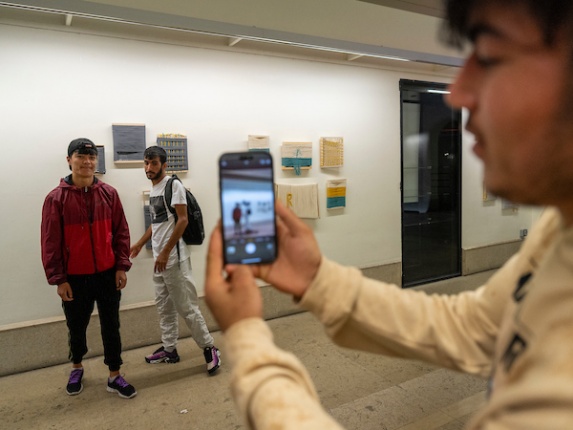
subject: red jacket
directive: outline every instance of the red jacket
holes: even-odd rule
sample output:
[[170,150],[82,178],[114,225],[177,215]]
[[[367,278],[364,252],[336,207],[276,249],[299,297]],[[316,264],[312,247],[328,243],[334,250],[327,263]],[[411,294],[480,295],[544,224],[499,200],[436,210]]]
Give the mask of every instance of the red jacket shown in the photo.
[[67,275],[87,275],[101,272],[113,268],[126,271],[132,266],[129,257],[130,241],[129,230],[120,199],[115,189],[95,178],[92,187],[78,188],[71,183],[71,175],[60,181],[59,186],[50,192],[45,199],[42,212],[41,237],[42,259],[48,283],[52,285],[58,285],[67,281]]

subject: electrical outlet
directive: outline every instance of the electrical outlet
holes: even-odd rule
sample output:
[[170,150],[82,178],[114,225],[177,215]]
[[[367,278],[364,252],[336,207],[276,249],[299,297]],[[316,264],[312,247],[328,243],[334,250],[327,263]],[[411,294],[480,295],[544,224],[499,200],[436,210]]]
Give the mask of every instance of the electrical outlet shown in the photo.
[[520,239],[523,240],[524,240],[528,233],[528,230],[526,229],[521,229],[520,232]]

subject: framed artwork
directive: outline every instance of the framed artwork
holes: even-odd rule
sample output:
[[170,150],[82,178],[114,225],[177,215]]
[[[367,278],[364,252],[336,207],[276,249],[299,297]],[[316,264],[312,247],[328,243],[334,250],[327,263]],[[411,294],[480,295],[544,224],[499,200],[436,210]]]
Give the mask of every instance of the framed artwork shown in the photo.
[[335,209],[342,208],[346,207],[346,192],[347,188],[346,183],[346,179],[335,179],[331,180],[326,180],[326,203],[327,209]]
[[184,172],[188,171],[188,162],[187,139],[187,135],[168,133],[170,134],[158,134],[156,143],[166,151],[167,155],[167,172]]
[[284,142],[281,148],[282,166],[282,170],[294,170],[297,176],[301,175],[301,170],[309,170],[312,165],[312,142]]
[[95,173],[98,174],[105,174],[106,172],[105,157],[105,147],[102,145],[96,145],[96,146],[98,153],[98,165],[97,165]]
[[112,128],[114,147],[114,163],[143,163],[143,156],[146,146],[145,141],[146,137],[145,130],[145,125],[141,124],[112,124]]
[[319,218],[318,191],[318,186],[316,183],[308,184],[283,184],[275,183],[275,189],[276,199],[280,200],[285,206],[291,209],[301,218],[305,218],[314,219]]
[[482,184],[482,201],[485,202],[491,202],[495,201],[497,197],[491,193],[486,189],[485,184]]
[[343,144],[343,137],[322,137],[320,140],[320,168],[329,168],[342,167],[344,159]]
[[270,152],[270,141],[269,136],[257,135],[249,135],[247,143],[249,151],[261,151]]

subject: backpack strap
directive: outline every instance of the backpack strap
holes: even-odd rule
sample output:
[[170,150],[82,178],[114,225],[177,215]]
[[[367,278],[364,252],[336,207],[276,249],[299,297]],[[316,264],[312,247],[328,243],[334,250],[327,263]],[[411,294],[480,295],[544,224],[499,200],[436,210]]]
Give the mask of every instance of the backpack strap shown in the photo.
[[[164,193],[165,202],[169,211],[174,215],[175,221],[177,224],[178,217],[175,209],[171,205],[173,193],[173,181],[178,180],[181,182],[177,175],[173,174],[171,178],[167,182]],[[179,262],[180,256],[179,239],[176,244],[177,248],[178,260],[178,264]]]
[[170,212],[175,215],[176,220],[177,222],[177,217],[175,209],[171,206],[172,199],[173,193],[173,181],[176,179],[180,181],[178,177],[174,174],[168,181],[166,185],[164,195],[167,207]]

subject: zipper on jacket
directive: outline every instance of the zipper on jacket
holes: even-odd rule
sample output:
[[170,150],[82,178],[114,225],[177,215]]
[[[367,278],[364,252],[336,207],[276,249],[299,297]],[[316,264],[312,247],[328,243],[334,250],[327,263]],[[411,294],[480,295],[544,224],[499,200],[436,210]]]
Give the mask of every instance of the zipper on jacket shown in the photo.
[[84,189],[84,201],[86,205],[86,210],[88,215],[88,219],[90,236],[91,245],[93,261],[94,265],[94,273],[98,272],[97,268],[97,264],[95,248],[93,234],[93,211],[94,210],[90,211],[90,206],[88,203],[88,188],[87,185]]

